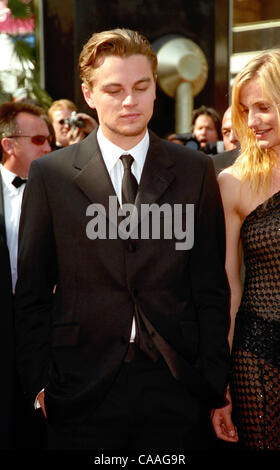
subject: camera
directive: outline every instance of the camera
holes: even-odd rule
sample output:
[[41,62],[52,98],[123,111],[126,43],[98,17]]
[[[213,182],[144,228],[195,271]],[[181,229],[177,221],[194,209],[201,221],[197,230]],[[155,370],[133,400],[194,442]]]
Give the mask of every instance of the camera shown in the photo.
[[64,124],[68,125],[72,128],[80,128],[84,127],[85,123],[85,122],[82,118],[78,117],[76,112],[74,110],[71,114],[70,118],[68,118],[64,119]]
[[223,141],[218,141],[214,142],[211,142],[207,143],[203,150],[205,154],[214,155],[221,152],[224,152],[225,150]]
[[199,150],[200,148],[200,144],[193,134],[191,133],[184,133],[180,134],[176,134],[176,138],[181,141],[184,145],[191,148],[195,150]]

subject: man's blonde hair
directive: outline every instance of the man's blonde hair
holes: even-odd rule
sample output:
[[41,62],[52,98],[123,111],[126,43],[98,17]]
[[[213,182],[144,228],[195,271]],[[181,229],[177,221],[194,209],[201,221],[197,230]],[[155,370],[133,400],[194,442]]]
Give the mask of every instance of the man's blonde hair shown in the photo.
[[106,56],[113,55],[121,57],[128,57],[135,54],[141,54],[147,57],[151,64],[153,75],[156,80],[157,62],[157,56],[148,40],[138,32],[127,29],[123,29],[117,28],[117,29],[105,31],[98,33],[94,33],[82,49],[79,60],[79,67],[80,77],[83,83],[90,87],[92,86],[93,75],[93,70],[100,65],[100,59]]
[[77,108],[75,104],[71,100],[67,99],[61,99],[54,101],[48,110],[48,115],[52,123],[53,121],[53,115],[55,111],[63,109],[68,109],[72,111],[76,111],[77,113]]
[[252,130],[248,127],[240,101],[241,88],[251,80],[258,79],[260,85],[267,100],[275,107],[278,117],[278,130],[280,138],[280,49],[275,49],[262,52],[252,59],[237,75],[234,82],[232,92],[232,125],[235,134],[240,143],[241,148],[240,155],[233,166],[237,169],[243,180],[248,180],[253,191],[257,191],[261,185],[267,186],[270,181],[271,172],[276,163],[279,158],[273,149],[261,149],[257,140]]

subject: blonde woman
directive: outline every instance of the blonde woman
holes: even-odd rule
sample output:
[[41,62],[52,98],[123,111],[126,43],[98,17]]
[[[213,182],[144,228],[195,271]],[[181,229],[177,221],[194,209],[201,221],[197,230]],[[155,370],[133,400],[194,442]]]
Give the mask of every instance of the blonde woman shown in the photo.
[[[232,109],[233,127],[241,146],[240,156],[232,166],[219,174],[219,183],[225,212],[227,244],[226,255],[226,266],[231,292],[231,323],[229,339],[232,350],[232,381],[230,389],[232,399],[233,419],[237,427],[240,444],[247,448],[265,450],[280,450],[280,253],[280,77],[280,50],[271,50],[262,53],[250,61],[236,77],[232,92]],[[217,436],[227,441],[237,441],[237,434],[230,419],[231,403],[227,407],[215,411],[213,421]],[[241,255],[242,248],[246,270],[244,288],[242,289],[240,279]]]

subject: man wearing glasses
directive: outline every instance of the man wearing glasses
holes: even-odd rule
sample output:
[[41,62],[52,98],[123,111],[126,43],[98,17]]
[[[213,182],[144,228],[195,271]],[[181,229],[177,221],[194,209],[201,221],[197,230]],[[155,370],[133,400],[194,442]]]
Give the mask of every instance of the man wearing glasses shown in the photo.
[[[0,105],[0,130],[1,152],[0,177],[0,255],[1,277],[0,290],[2,303],[5,307],[1,312],[0,345],[0,364],[2,380],[0,390],[0,449],[22,448],[39,444],[34,435],[29,434],[28,426],[32,426],[33,419],[37,421],[40,417],[38,413],[33,416],[28,414],[15,374],[15,367],[13,319],[13,297],[17,276],[17,252],[18,230],[23,193],[31,162],[44,154],[50,152],[51,134],[50,136],[48,119],[41,108],[22,102],[7,102]],[[40,426],[36,425],[36,436],[40,434]]]

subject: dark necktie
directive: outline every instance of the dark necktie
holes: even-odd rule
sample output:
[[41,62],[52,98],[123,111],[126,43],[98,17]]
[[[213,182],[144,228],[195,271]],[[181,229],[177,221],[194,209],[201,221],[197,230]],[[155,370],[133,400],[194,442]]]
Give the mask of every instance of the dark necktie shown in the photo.
[[[120,157],[124,167],[124,173],[122,183],[122,204],[129,203],[134,204],[138,188],[138,184],[136,179],[131,171],[131,167],[134,160],[132,156],[127,154]],[[156,361],[160,354],[158,350],[155,347],[151,339],[143,322],[142,315],[137,306],[135,305],[134,315],[136,319],[136,331],[135,344],[153,360]]]
[[17,176],[13,179],[12,184],[17,188],[19,188],[21,185],[26,183],[27,181],[27,179],[24,179],[18,176]]
[[131,170],[132,162],[133,164],[134,158],[130,155],[122,155],[120,158],[124,167],[124,172],[122,182],[122,204],[128,203],[133,204],[134,204],[138,188],[138,184],[136,179]]

